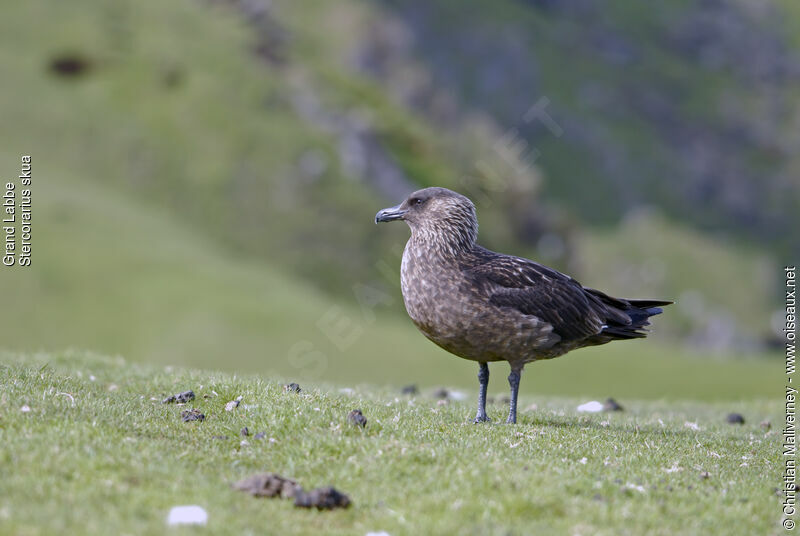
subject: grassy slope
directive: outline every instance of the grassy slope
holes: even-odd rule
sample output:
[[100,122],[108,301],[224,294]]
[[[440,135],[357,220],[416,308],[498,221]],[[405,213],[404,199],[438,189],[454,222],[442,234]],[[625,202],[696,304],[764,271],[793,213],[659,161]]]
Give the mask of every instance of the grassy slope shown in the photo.
[[[319,378],[340,382],[364,381],[380,384],[418,383],[423,386],[442,384],[475,389],[476,365],[453,357],[426,341],[408,321],[379,306],[374,317],[365,317],[361,310],[333,300],[274,269],[233,255],[169,214],[87,181],[64,175],[36,190],[36,261],[30,269],[5,270],[0,281],[4,301],[15,306],[0,308],[0,322],[4,327],[3,345],[7,348],[56,350],[71,346],[121,355],[139,361],[275,373],[300,379]],[[652,341],[635,341],[584,350],[556,361],[528,366],[522,388],[527,393],[650,398],[687,398],[725,400],[769,396],[779,390],[780,372],[778,360],[733,360],[723,364],[694,354],[667,349]],[[343,333],[360,330],[351,344],[340,350],[316,325],[330,311],[339,311],[335,318],[352,322]],[[491,391],[506,392],[506,366],[494,365]],[[322,355],[311,355],[303,342],[309,343]],[[399,289],[392,290],[391,299],[399,300]],[[52,172],[41,166],[42,177]]]
[[[362,387],[347,395],[329,386],[307,384],[301,396],[283,392],[278,380],[187,370],[157,369],[79,353],[0,356],[0,468],[0,533],[26,535],[64,533],[109,534],[161,534],[170,506],[197,503],[209,512],[209,531],[219,534],[293,533],[361,534],[382,529],[392,534],[578,534],[760,534],[777,533],[780,511],[774,488],[779,485],[780,437],[775,431],[767,434],[756,424],[763,419],[780,422],[780,404],[762,401],[727,405],[630,402],[626,413],[585,416],[573,412],[578,399],[539,399],[539,409],[525,411],[518,426],[466,424],[473,411],[472,401],[439,406],[428,397],[396,398],[395,392]],[[228,483],[259,471],[276,471],[309,487],[332,484],[352,496],[353,509],[324,513],[296,510],[287,501],[252,498],[228,489]],[[205,423],[180,422],[181,407],[160,405],[163,395],[191,388],[199,395],[194,405],[207,415]],[[370,422],[364,432],[347,426],[346,412],[360,406]],[[239,430],[244,426],[275,439],[240,445]],[[742,427],[725,424],[726,411],[741,411],[749,421]],[[224,412],[223,404],[241,394],[244,404],[234,412]],[[489,414],[498,422],[505,409],[494,405]],[[699,432],[684,425],[687,421],[698,423]],[[203,399],[214,390],[220,396]],[[523,409],[533,400],[522,398]]]
[[[438,132],[386,95],[386,90],[351,69],[352,49],[369,27],[370,17],[382,17],[379,8],[358,2],[277,2],[273,14],[288,33],[283,67],[267,66],[252,53],[255,37],[236,10],[185,0],[167,4],[150,0],[106,5],[93,0],[78,0],[69,4],[39,0],[9,5],[0,25],[0,63],[15,74],[1,86],[0,173],[7,174],[18,168],[18,154],[33,154],[35,170],[42,170],[34,185],[34,203],[54,183],[73,184],[71,177],[85,177],[90,196],[95,183],[143,200],[142,208],[162,207],[224,248],[224,255],[250,258],[267,265],[264,271],[287,270],[311,285],[352,303],[351,285],[356,282],[383,282],[374,263],[408,235],[401,225],[375,229],[370,223],[376,209],[389,203],[340,169],[338,139],[297,116],[292,105],[297,79],[304,79],[329,111],[344,114],[356,111],[367,116],[388,153],[417,184],[456,185],[459,175],[475,173],[474,163],[487,158],[498,135],[515,123],[499,125],[496,135]],[[690,274],[706,271],[718,258],[699,249],[689,260],[670,241],[672,223],[663,221],[664,230],[656,229],[648,242],[659,246],[653,255],[669,259],[667,285],[646,292],[673,297],[698,284]],[[492,194],[492,206],[479,206],[483,244],[527,257],[537,254],[514,237],[505,214],[513,200]],[[737,318],[748,318],[759,334],[765,331],[771,309],[761,300],[721,300],[741,278],[715,277],[703,281],[703,291],[715,307],[732,307]],[[627,257],[607,248],[585,248],[581,253],[588,270],[573,275],[601,289],[615,285],[616,259]],[[92,62],[87,76],[74,80],[60,80],[47,70],[49,60],[61,53],[76,53]],[[74,343],[97,338],[125,342],[118,325],[105,333],[87,333],[99,313],[88,306],[73,311],[71,322],[80,325]],[[298,171],[301,159],[309,154],[321,155],[327,166],[320,177],[308,178]],[[132,276],[130,265],[102,275],[107,285],[123,289]],[[747,253],[735,244],[720,245],[731,266],[747,265]],[[88,230],[74,225],[69,246],[76,246],[84,232],[107,225],[107,216],[97,220],[82,219]],[[175,278],[166,271],[180,262],[150,265],[146,254],[137,260],[136,268]],[[68,267],[76,261],[50,254],[46,260],[55,279],[62,263]],[[760,281],[745,294],[769,297],[775,281]],[[660,322],[684,327],[688,320],[677,308]],[[194,352],[204,362],[213,358],[204,342]],[[128,352],[129,344],[101,346],[107,352]],[[553,187],[564,175],[555,173],[545,178]],[[181,332],[182,325],[163,325],[171,332]],[[322,32],[306,21],[324,21]],[[76,285],[68,292],[81,295],[85,287]],[[592,270],[593,265],[613,267],[608,270]],[[386,262],[397,267],[397,258],[389,257]],[[59,252],[71,255],[65,242]],[[156,229],[147,239],[159,240]],[[49,216],[38,211],[39,222]],[[393,311],[402,312],[397,299]]]

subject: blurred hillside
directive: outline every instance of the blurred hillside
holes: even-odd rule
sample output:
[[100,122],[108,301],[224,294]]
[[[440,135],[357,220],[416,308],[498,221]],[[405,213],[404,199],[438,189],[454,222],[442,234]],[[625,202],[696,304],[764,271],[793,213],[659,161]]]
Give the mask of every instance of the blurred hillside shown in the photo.
[[[679,299],[682,303],[657,320],[661,342],[687,340],[707,349],[760,352],[777,294],[778,256],[797,251],[796,234],[776,231],[797,209],[797,78],[796,43],[758,18],[741,19],[782,45],[780,74],[750,82],[724,61],[708,62],[659,37],[679,15],[694,21],[694,6],[674,7],[663,22],[655,10],[588,12],[580,1],[565,8],[545,3],[501,2],[490,12],[480,8],[454,10],[455,4],[260,1],[76,2],[32,1],[8,6],[0,24],[0,66],[8,75],[0,88],[0,173],[15,172],[20,154],[34,155],[35,245],[33,268],[0,275],[0,292],[17,305],[0,310],[7,347],[33,349],[74,345],[144,359],[210,365],[227,353],[229,366],[245,366],[268,355],[285,365],[303,340],[327,356],[347,356],[379,377],[386,366],[375,354],[412,347],[420,358],[440,351],[417,336],[403,315],[397,287],[399,252],[409,232],[403,225],[373,227],[373,214],[418,187],[440,184],[469,194],[478,204],[483,245],[557,265],[590,285],[623,295]],[[344,351],[320,332],[319,320],[332,310],[362,319],[366,333]],[[543,101],[563,132],[559,135],[524,114]],[[358,284],[376,290],[379,320],[359,309]],[[790,7],[772,3],[761,15],[730,4],[750,17],[771,17]],[[773,103],[781,107],[771,132],[761,111]],[[697,24],[716,18],[699,11]],[[744,106],[736,119],[726,106]],[[618,48],[633,52],[620,63]]]
[[[738,235],[784,253],[800,251],[800,235],[788,232],[800,207],[800,12],[796,2],[725,0],[649,3],[533,0],[465,1],[385,0],[385,4],[403,20],[403,31],[376,31],[364,48],[364,68],[393,83],[398,59],[409,53],[429,67],[431,77],[405,93],[408,101],[423,110],[436,109],[441,123],[456,123],[463,107],[483,109],[503,125],[519,124],[521,136],[541,152],[537,163],[544,170],[546,194],[586,223],[618,222],[627,212],[643,204],[660,206],[670,217],[707,231]],[[541,122],[519,123],[520,115],[541,95],[551,100],[550,113],[563,129],[563,136],[554,137]],[[460,104],[445,112],[427,97],[446,88]]]

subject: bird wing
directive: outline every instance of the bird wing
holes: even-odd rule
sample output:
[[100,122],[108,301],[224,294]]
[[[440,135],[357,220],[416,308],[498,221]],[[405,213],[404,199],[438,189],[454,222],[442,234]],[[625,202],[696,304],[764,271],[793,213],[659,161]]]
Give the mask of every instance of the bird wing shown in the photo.
[[[553,331],[561,337],[563,342],[587,338],[600,333],[606,325],[606,318],[610,313],[613,317],[616,311],[610,311],[596,298],[587,292],[581,284],[569,276],[530,260],[512,256],[498,254],[485,250],[485,254],[478,255],[476,263],[462,268],[489,294],[489,302],[497,306],[513,308],[526,315],[532,315],[552,325]],[[618,314],[621,322],[631,322],[626,316]]]

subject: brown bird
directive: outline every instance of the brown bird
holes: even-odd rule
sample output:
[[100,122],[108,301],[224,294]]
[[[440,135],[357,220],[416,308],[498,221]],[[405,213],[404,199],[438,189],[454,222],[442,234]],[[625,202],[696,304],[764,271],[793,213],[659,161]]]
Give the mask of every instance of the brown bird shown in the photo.
[[403,253],[401,271],[402,292],[407,312],[418,329],[435,344],[460,357],[478,362],[480,387],[477,414],[473,422],[488,421],[485,406],[489,375],[488,362],[508,361],[512,370],[508,378],[511,391],[511,401],[507,423],[516,423],[518,387],[523,366],[530,362],[557,357],[577,348],[645,337],[649,317],[663,312],[660,308],[673,302],[657,300],[630,300],[611,297],[600,291],[584,287],[573,278],[531,260],[493,252],[477,245],[478,224],[474,205],[467,197],[444,188],[432,187],[415,192],[399,205],[378,211],[375,223],[404,220],[412,231]]

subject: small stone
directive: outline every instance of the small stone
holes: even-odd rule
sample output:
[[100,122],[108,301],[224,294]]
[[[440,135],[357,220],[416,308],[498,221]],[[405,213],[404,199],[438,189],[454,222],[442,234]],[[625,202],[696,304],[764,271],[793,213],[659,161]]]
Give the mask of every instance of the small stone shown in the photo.
[[297,492],[302,491],[299,485],[294,481],[274,473],[266,473],[253,476],[234,483],[232,487],[237,490],[246,492],[256,497],[274,497],[289,498],[294,497]]
[[603,411],[604,405],[598,401],[591,401],[586,403],[585,403],[578,406],[577,409],[578,412],[585,412],[594,413],[598,412]]
[[726,418],[726,422],[730,424],[738,424],[742,425],[745,424],[745,420],[743,416],[741,414],[737,413],[729,413]]
[[367,419],[363,415],[362,411],[359,409],[353,409],[348,415],[348,420],[351,424],[362,427],[365,427],[367,423]]
[[710,478],[711,474],[707,471],[702,471],[700,474],[700,478],[702,479],[706,479]]
[[162,404],[173,403],[184,404],[191,401],[195,399],[195,395],[192,389],[178,394],[171,395],[166,398],[162,400]]
[[266,438],[266,436],[265,432],[259,432],[254,435],[254,439],[258,440],[262,440]]
[[436,390],[432,393],[432,397],[439,399],[447,399],[449,396],[449,392],[444,388],[440,388]]
[[113,392],[118,390],[119,386],[116,384],[113,383],[109,385],[107,389],[109,392]]
[[295,507],[310,508],[314,507],[320,510],[328,510],[336,508],[348,508],[351,504],[349,497],[332,487],[325,487],[312,490],[307,493],[299,490],[295,497]]
[[289,392],[301,393],[301,388],[299,384],[293,382],[288,384],[284,385],[284,391]]
[[184,422],[197,421],[202,421],[205,419],[205,415],[198,410],[194,408],[190,410],[186,410],[181,413],[181,417]]
[[760,427],[766,431],[769,431],[771,428],[771,423],[769,420],[765,420],[760,423]]
[[234,400],[227,402],[225,406],[225,411],[229,412],[234,410],[239,407],[240,403],[241,405],[242,396],[239,396]]
[[22,407],[21,405],[20,411],[24,413],[27,413],[31,411],[31,408],[27,405],[23,405]]
[[448,404],[450,402],[446,399],[441,399],[437,401],[437,406],[444,406]]
[[418,393],[418,389],[416,385],[415,384],[411,384],[403,387],[401,392],[405,395],[415,395]]
[[243,427],[240,431],[240,435],[244,437],[246,437],[250,435],[248,427]]
[[612,398],[608,398],[603,405],[603,411],[609,412],[620,411],[624,411],[624,408],[619,404]]
[[167,524],[171,526],[176,525],[207,525],[208,515],[204,508],[196,505],[189,505],[187,506],[176,506],[171,509],[168,515]]

